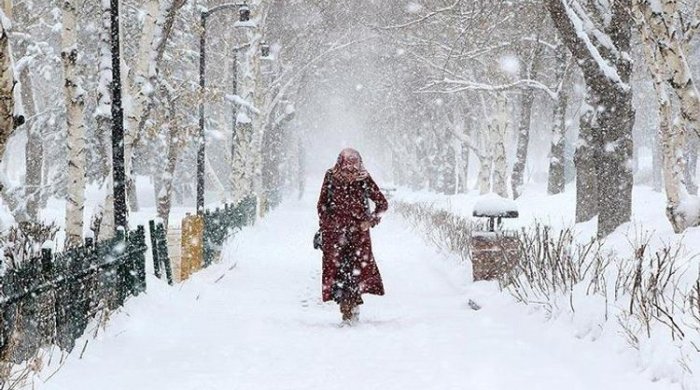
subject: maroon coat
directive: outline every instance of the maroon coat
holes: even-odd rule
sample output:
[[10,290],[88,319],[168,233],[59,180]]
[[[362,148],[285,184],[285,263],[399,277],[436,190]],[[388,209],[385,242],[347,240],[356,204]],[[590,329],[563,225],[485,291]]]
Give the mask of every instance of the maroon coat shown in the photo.
[[[373,256],[369,229],[363,232],[359,225],[364,221],[370,222],[373,227],[379,222],[381,216],[388,208],[388,202],[373,179],[368,174],[364,179],[347,184],[333,176],[333,170],[329,170],[326,174],[317,207],[322,235],[323,264],[322,281],[322,297],[325,302],[333,299],[332,290],[341,261],[344,256],[349,256],[353,264],[353,268],[359,271],[358,281],[360,294],[368,293],[378,295],[384,295],[384,289],[380,273]],[[373,211],[369,213],[365,201],[366,197],[376,205]]]

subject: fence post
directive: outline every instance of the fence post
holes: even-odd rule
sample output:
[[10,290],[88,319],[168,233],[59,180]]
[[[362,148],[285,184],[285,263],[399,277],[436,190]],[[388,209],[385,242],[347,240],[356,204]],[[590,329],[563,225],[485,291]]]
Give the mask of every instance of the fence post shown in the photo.
[[146,291],[146,281],[145,258],[145,251],[147,248],[145,238],[145,229],[143,225],[138,225],[134,239],[135,246],[134,251],[134,265],[135,289],[135,295]]
[[156,230],[156,245],[158,249],[159,256],[162,262],[165,269],[166,277],[167,281],[169,285],[173,285],[173,280],[172,269],[168,253],[167,242],[167,238],[165,230],[163,223],[158,223]]
[[159,250],[157,243],[156,231],[155,224],[155,220],[149,220],[149,227],[151,246],[154,268],[154,273],[156,277],[160,279],[162,276],[160,265],[160,261]]
[[46,282],[52,279],[52,272],[53,268],[52,261],[52,250],[49,248],[41,248],[41,258],[42,274]]

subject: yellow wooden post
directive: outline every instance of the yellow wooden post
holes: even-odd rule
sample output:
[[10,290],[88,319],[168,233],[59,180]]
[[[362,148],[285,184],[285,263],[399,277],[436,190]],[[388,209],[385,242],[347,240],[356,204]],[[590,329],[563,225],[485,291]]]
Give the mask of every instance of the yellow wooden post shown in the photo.
[[181,271],[181,280],[185,280],[194,273],[201,269],[203,264],[203,248],[204,218],[200,215],[187,215],[182,222],[182,230]]

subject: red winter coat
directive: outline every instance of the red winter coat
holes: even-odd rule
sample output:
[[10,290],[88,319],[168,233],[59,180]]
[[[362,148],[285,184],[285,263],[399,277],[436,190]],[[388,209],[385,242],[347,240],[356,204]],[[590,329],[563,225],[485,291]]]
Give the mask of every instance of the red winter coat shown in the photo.
[[[379,222],[381,216],[388,208],[388,202],[373,179],[368,174],[364,179],[347,184],[333,176],[333,170],[329,170],[326,174],[317,207],[322,235],[322,248],[323,252],[322,271],[322,295],[323,301],[332,300],[332,288],[343,256],[349,256],[353,264],[353,268],[359,271],[359,294],[368,293],[378,295],[384,295],[384,289],[382,279],[373,256],[369,229],[363,232],[359,225],[364,221],[370,222],[373,227]],[[372,201],[375,206],[374,211],[368,214],[366,198]]]

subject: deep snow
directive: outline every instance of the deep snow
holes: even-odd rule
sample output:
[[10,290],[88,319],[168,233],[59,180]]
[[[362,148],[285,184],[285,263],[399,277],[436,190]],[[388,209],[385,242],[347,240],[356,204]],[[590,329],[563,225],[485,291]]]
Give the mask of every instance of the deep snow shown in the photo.
[[[132,300],[114,317],[97,340],[90,340],[82,360],[75,352],[46,384],[37,379],[37,389],[171,389],[405,389],[569,389],[677,389],[677,385],[651,381],[648,374],[637,369],[632,352],[608,344],[573,338],[571,330],[559,322],[546,322],[540,314],[514,302],[489,282],[471,283],[471,271],[455,258],[436,252],[391,211],[373,234],[376,256],[386,284],[386,297],[367,297],[358,326],[340,327],[340,315],[334,304],[320,303],[320,253],[312,249],[311,240],[316,224],[313,202],[287,202],[255,226],[240,233],[227,245],[222,261],[177,287],[169,287],[151,277],[146,295]],[[478,311],[471,310],[466,302],[472,298],[484,307]],[[58,364],[55,358],[52,366],[42,372],[44,379],[52,374]]]

